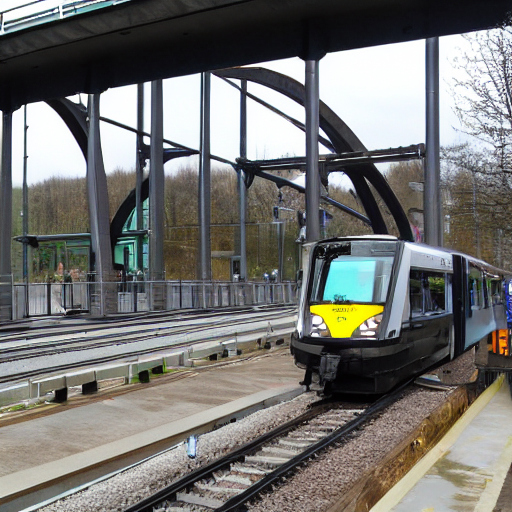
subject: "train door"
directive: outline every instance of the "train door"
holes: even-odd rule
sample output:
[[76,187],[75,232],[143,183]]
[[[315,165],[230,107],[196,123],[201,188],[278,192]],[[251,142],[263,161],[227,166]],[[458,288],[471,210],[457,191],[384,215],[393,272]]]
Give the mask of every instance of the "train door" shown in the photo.
[[445,357],[450,354],[450,340],[453,336],[452,326],[453,322],[451,288],[451,275],[440,271],[411,268],[409,286],[410,314],[408,329],[403,329],[403,336],[411,348],[411,360],[415,360],[425,367]]
[[466,260],[460,255],[453,255],[453,272],[452,285],[453,307],[454,339],[454,345],[453,356],[456,357],[462,353],[465,349],[466,329],[466,317],[468,309],[468,282],[467,277]]

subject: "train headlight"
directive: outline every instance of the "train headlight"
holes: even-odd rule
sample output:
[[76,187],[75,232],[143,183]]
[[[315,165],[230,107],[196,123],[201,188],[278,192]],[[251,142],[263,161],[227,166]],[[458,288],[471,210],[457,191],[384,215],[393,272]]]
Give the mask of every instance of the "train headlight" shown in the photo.
[[378,333],[380,324],[384,315],[378,314],[366,320],[356,328],[352,334],[352,337],[358,338],[371,337],[376,337]]
[[330,337],[331,335],[329,330],[324,320],[321,316],[313,314],[311,317],[311,334],[310,332],[311,337]]

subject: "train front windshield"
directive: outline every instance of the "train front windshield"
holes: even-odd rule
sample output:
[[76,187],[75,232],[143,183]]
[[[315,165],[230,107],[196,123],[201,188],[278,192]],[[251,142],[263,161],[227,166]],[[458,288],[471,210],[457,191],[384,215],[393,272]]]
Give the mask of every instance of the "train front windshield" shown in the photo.
[[[314,258],[312,281],[309,298],[310,322],[309,336],[314,337],[351,338],[377,338],[380,323],[382,319],[391,278],[395,246],[388,243],[380,250],[377,242],[353,242],[347,246],[319,251]],[[384,255],[375,255],[382,251]]]
[[321,279],[318,279],[318,284],[314,294],[311,298],[311,302],[318,303],[323,303],[327,302],[340,304],[353,303],[384,304],[385,302],[390,279],[391,269],[393,261],[393,257],[362,257],[340,256],[328,263]]

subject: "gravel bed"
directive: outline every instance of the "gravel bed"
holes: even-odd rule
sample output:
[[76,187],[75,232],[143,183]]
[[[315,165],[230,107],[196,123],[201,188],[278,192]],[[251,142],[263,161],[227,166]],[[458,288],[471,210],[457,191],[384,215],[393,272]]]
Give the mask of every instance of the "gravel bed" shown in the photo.
[[[410,433],[434,410],[446,400],[452,390],[433,390],[425,388],[412,388],[395,404],[343,446],[330,448],[286,480],[282,485],[250,507],[251,512],[323,512],[344,492],[375,465]],[[310,403],[318,399],[315,393],[307,393],[293,400],[261,411],[211,433],[200,436],[198,440],[196,460],[188,458],[184,444],[134,468],[43,508],[41,512],[106,512],[121,511],[176,480],[185,474],[224,455],[303,412]],[[474,351],[469,351],[457,360],[442,367],[435,372],[445,384],[469,382],[474,376]]]
[[248,508],[252,512],[324,512],[331,503],[351,488],[354,483],[376,464],[422,422],[425,417],[438,406],[443,403],[450,392],[421,389],[413,389],[377,419],[363,429],[359,435],[340,447],[330,448],[286,480],[284,484]]
[[182,444],[135,467],[77,493],[69,496],[40,509],[41,512],[115,512],[122,511],[190,472],[226,454],[299,415],[306,410],[308,405],[319,398],[313,393],[307,393],[287,402],[259,411],[249,416],[210,433],[199,436],[197,444],[197,457],[191,460],[186,453],[186,446]]
[[[406,395],[383,414],[362,430],[361,434],[339,447],[332,447],[305,466],[300,469],[275,491],[249,507],[250,512],[323,512],[369,470],[375,466],[397,445],[420,424],[429,414],[446,401],[452,390],[441,391],[424,388],[412,388]],[[444,384],[458,384],[469,382],[474,376],[475,369],[474,360],[474,350],[470,350],[457,359],[441,367],[435,372]]]
[[435,373],[438,376],[442,383],[450,385],[456,385],[471,382],[476,379],[475,352],[475,348],[472,348],[453,361],[444,365],[437,369]]

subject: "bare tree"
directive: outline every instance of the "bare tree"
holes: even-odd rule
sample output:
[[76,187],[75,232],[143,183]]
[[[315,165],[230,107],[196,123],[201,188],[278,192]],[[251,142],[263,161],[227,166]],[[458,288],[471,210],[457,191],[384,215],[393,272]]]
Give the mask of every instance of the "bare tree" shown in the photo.
[[469,45],[469,50],[465,52],[454,62],[455,68],[461,72],[462,78],[455,80],[454,90],[456,105],[456,112],[461,122],[465,132],[482,143],[482,150],[495,162],[493,168],[486,171],[490,173],[512,173],[512,29],[510,19],[508,24],[485,32],[464,36]]
[[[443,175],[446,188],[449,192],[449,200],[444,209],[449,214],[453,230],[446,239],[454,247],[471,253],[500,265],[508,265],[512,261],[506,250],[512,235],[509,223],[512,212],[510,201],[512,194],[512,28],[509,21],[502,26],[492,30],[465,36],[469,49],[453,62],[461,77],[454,81],[455,110],[463,127],[463,132],[471,137],[468,143],[443,149]],[[461,237],[456,233],[464,233]]]

